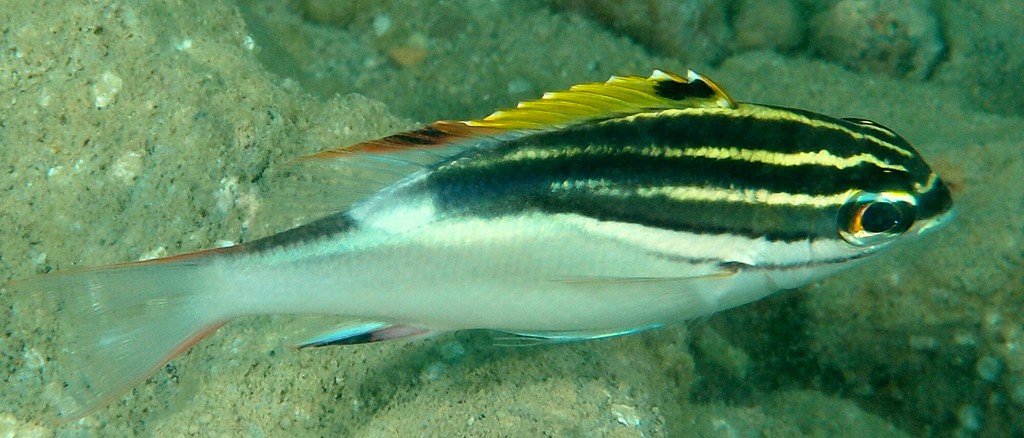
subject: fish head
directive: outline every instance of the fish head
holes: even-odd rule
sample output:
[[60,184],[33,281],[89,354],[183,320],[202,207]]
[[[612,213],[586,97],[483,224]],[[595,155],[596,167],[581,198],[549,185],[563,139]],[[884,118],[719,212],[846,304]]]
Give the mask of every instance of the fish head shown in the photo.
[[840,237],[854,248],[877,249],[909,237],[920,235],[937,229],[951,221],[955,214],[952,198],[949,188],[905,139],[886,127],[868,120],[858,119],[844,119],[870,135],[864,141],[877,142],[880,138],[884,143],[893,145],[901,153],[886,161],[893,167],[879,170],[885,177],[862,178],[861,189],[852,191],[844,204],[838,209],[836,217],[836,228]]
[[[743,207],[752,214],[727,216],[741,221],[735,229],[755,230],[744,239],[736,236],[737,245],[720,245],[716,251],[722,258],[754,268],[770,277],[775,287],[787,289],[801,286],[848,268],[886,249],[939,229],[953,219],[955,210],[949,188],[907,140],[885,127],[870,121],[859,119],[840,120],[821,118],[815,121],[815,134],[792,137],[807,140],[797,145],[800,152],[781,158],[762,158],[763,165],[754,172],[764,174],[765,186],[775,189],[756,204]],[[801,120],[806,127],[814,124]],[[738,204],[725,204],[736,209]]]

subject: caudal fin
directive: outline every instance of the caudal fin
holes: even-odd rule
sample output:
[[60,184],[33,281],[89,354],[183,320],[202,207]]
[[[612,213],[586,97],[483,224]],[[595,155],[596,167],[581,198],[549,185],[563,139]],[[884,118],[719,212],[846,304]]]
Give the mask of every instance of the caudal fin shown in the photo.
[[58,403],[58,414],[62,420],[68,421],[82,417],[111,402],[226,322],[226,317],[210,301],[203,271],[204,259],[194,258],[158,260],[36,276],[10,284],[15,294],[25,294],[39,299],[53,315],[57,324],[56,336],[60,341],[52,365],[59,369],[65,391],[73,403]]

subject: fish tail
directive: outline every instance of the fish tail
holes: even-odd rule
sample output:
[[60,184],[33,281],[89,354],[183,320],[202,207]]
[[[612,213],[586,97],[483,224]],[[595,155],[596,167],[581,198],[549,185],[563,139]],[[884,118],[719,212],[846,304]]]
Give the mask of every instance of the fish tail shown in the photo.
[[13,283],[11,287],[19,296],[34,297],[57,323],[55,346],[50,363],[63,379],[65,396],[55,403],[59,421],[64,422],[83,417],[114,400],[225,323],[230,318],[211,301],[211,293],[217,289],[208,285],[204,257],[186,257],[155,260],[37,276]]

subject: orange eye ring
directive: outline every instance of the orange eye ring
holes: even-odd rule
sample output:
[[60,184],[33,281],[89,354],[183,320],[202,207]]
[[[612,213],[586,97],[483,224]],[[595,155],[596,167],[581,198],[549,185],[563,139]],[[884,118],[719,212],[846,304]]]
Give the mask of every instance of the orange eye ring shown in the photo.
[[863,205],[858,205],[850,218],[848,225],[847,232],[854,234],[859,234],[864,232],[862,221],[861,222],[864,212],[866,211],[868,204],[861,204]]

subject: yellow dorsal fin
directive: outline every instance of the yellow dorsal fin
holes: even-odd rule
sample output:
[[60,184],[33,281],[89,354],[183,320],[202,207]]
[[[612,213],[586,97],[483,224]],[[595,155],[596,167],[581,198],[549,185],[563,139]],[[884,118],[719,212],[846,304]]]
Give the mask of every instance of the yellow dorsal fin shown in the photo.
[[598,120],[604,120],[649,111],[688,108],[736,108],[736,103],[718,85],[703,75],[689,70],[686,77],[655,69],[650,77],[628,76],[613,76],[605,82],[580,84],[563,91],[545,93],[540,99],[521,102],[515,108],[496,111],[483,119],[467,121],[439,121],[422,128],[348,146],[323,151],[303,158],[320,160],[350,157],[357,154],[390,154],[416,150],[436,150],[443,147],[486,140],[509,140],[539,131],[547,131]]
[[313,218],[347,208],[352,204],[434,162],[469,148],[483,147],[544,131],[558,130],[565,127],[652,111],[687,108],[735,108],[736,104],[716,83],[690,70],[685,77],[655,69],[650,77],[626,76],[613,76],[605,82],[575,85],[567,90],[547,93],[539,99],[522,102],[515,108],[498,111],[482,119],[467,121],[439,121],[421,128],[355,144],[327,150],[299,158],[283,168],[281,173],[292,177],[279,178],[282,186],[267,196],[276,199],[264,203],[267,216],[294,219],[300,217]]
[[601,83],[588,83],[576,85],[567,90],[547,93],[540,99],[522,102],[514,109],[500,110],[480,120],[461,122],[471,127],[490,128],[505,130],[549,130],[591,121],[611,118],[648,111],[666,109],[716,107],[735,108],[737,104],[715,82],[691,70],[685,77],[660,70],[656,70],[647,78],[635,76],[612,76],[608,81]]

